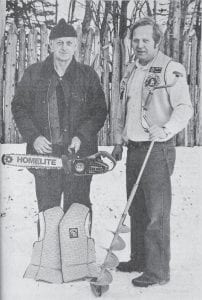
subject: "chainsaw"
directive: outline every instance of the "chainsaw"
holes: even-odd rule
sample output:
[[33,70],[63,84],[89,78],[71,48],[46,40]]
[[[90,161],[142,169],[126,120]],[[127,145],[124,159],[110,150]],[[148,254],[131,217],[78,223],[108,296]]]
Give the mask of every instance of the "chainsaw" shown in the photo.
[[44,169],[54,170],[55,169],[64,169],[66,174],[71,174],[79,176],[91,175],[102,174],[112,170],[115,167],[116,163],[115,159],[106,151],[100,151],[88,157],[81,158],[71,153],[68,155],[62,155],[60,159],[60,157],[49,156],[43,155],[19,154],[2,154],[2,162],[4,165],[11,166],[27,168]]

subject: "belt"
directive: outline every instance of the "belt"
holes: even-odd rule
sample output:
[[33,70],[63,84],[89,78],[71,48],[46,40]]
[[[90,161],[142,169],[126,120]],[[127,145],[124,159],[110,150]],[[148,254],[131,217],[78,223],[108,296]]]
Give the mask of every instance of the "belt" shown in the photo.
[[[138,142],[130,140],[129,139],[127,146],[128,144],[128,148],[129,147],[141,148],[148,149],[151,143],[151,141],[144,141]],[[155,142],[154,146],[165,146],[163,145],[168,146],[174,146],[174,140],[173,138],[169,140],[164,142]]]

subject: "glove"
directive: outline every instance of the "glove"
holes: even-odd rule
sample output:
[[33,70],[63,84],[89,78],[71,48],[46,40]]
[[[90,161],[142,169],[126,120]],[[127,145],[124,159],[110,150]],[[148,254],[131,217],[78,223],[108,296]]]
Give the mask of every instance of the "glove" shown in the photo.
[[70,145],[68,148],[68,149],[71,154],[72,151],[73,149],[76,154],[79,150],[81,145],[81,140],[77,137],[75,137],[77,136],[73,137]]
[[112,155],[116,161],[120,161],[122,158],[122,156],[123,148],[121,144],[117,144],[117,146],[116,144],[112,152]]

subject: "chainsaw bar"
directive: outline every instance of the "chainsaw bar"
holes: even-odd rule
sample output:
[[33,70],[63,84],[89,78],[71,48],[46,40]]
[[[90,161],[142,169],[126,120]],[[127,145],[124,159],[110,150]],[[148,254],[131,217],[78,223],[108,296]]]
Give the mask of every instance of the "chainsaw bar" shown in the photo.
[[62,159],[57,157],[46,156],[23,154],[3,154],[2,157],[2,164],[12,166],[19,167],[34,168],[39,169],[37,168],[44,169],[61,169],[62,167]]
[[[65,173],[72,173],[79,176],[86,175],[93,175],[105,173],[112,170],[115,166],[116,162],[112,156],[107,152],[101,151],[93,155],[83,158],[76,157],[71,155],[68,156],[63,154],[62,158],[50,156],[40,155],[18,154],[4,154],[2,157],[2,162],[4,165],[27,168],[46,169],[64,169]],[[107,158],[107,162],[102,160]]]

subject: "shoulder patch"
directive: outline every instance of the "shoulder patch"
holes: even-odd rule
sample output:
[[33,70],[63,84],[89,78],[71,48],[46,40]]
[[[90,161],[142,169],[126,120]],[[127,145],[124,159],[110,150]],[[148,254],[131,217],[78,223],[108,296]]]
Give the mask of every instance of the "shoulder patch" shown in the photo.
[[150,67],[149,72],[156,73],[161,73],[162,69],[162,67]]

